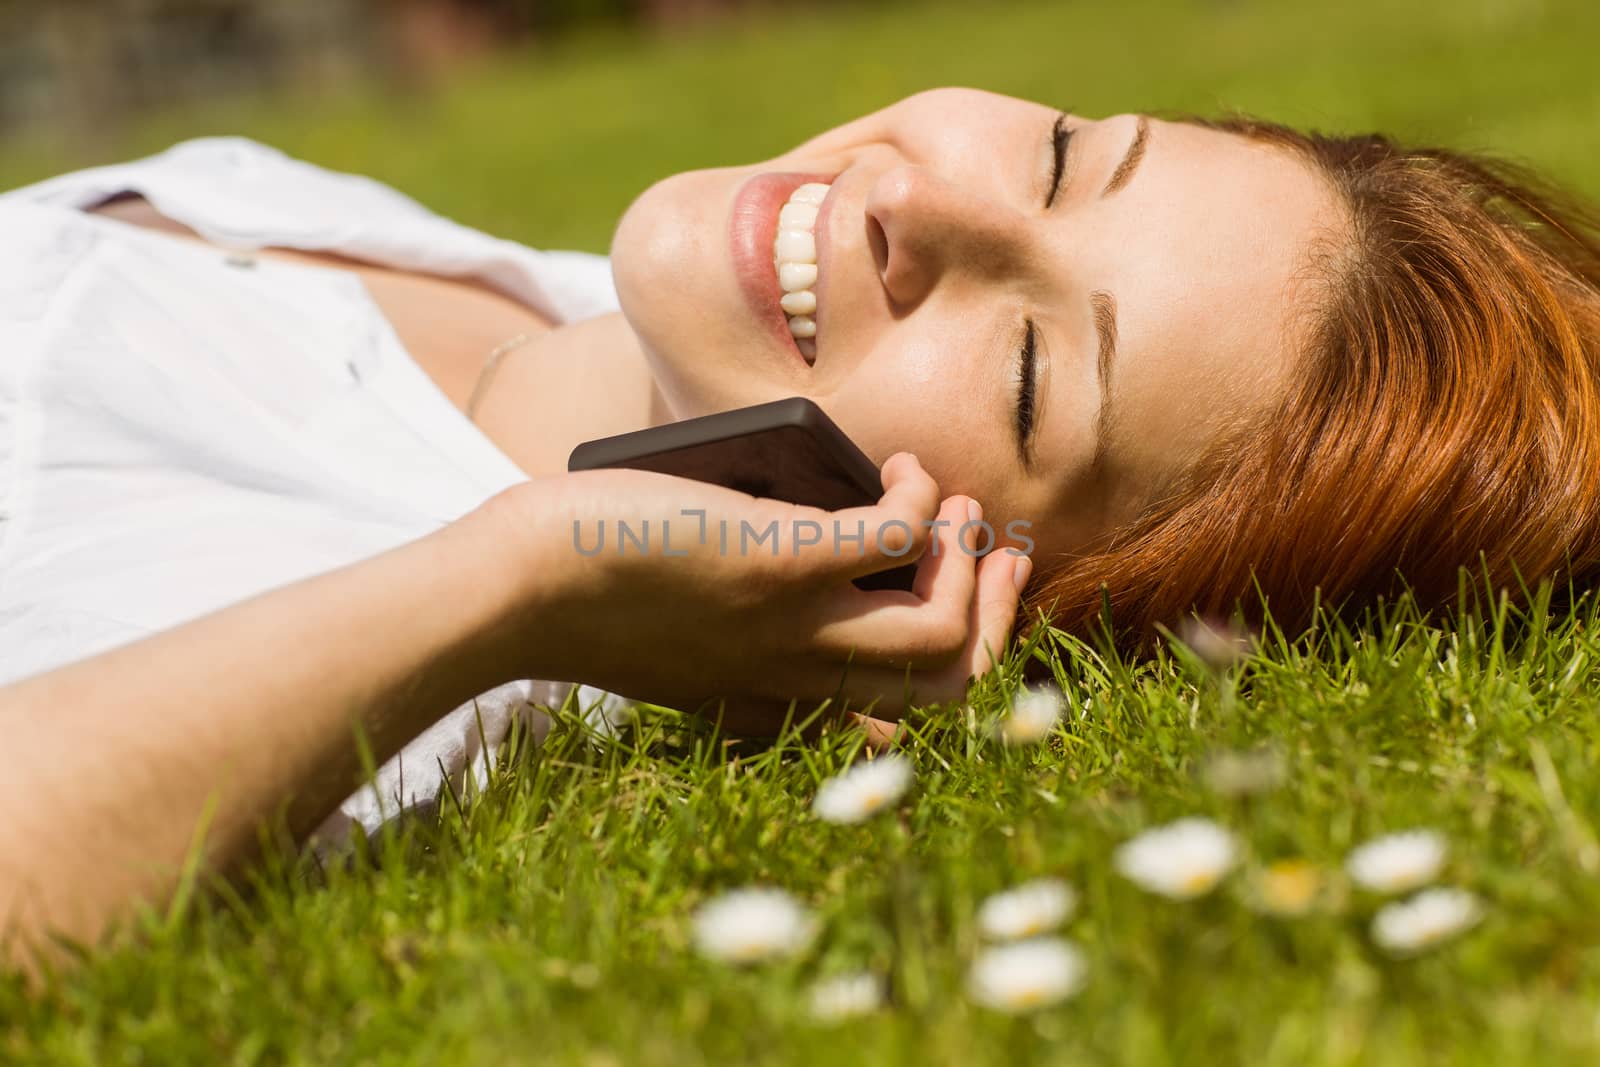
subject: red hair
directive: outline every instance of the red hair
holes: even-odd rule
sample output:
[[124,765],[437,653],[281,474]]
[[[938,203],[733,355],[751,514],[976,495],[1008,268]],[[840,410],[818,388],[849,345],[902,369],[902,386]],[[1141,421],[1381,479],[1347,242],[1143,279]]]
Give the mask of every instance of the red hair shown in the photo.
[[1262,608],[1291,636],[1310,623],[1316,604],[1346,618],[1378,599],[1408,589],[1425,611],[1455,603],[1464,565],[1518,602],[1538,580],[1562,575],[1584,585],[1600,576],[1600,233],[1594,213],[1512,164],[1448,150],[1405,148],[1380,135],[1326,136],[1247,118],[1187,120],[1293,152],[1327,178],[1350,221],[1340,247],[1312,250],[1315,279],[1292,384],[1266,417],[1222,435],[1188,471],[1176,490],[1083,554],[1041,563],[1045,576],[1027,602],[1032,613],[1044,608],[1066,629],[1088,635],[1107,602],[1117,643],[1136,648],[1193,612],[1260,623]]

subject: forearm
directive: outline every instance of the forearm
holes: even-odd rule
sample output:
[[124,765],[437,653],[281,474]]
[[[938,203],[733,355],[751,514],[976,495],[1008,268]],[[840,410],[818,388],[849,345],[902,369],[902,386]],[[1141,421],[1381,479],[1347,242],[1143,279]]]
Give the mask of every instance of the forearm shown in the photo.
[[136,896],[159,901],[172,890],[205,813],[204,860],[210,867],[229,866],[254,849],[263,820],[281,812],[296,835],[308,830],[358,784],[362,767],[358,730],[380,763],[443,712],[518,674],[505,650],[508,621],[529,607],[518,598],[495,523],[475,512],[454,525],[371,559],[275,590],[156,635],[0,689],[0,732],[9,767],[0,784],[0,930],[14,921],[26,934],[49,928],[89,938]]

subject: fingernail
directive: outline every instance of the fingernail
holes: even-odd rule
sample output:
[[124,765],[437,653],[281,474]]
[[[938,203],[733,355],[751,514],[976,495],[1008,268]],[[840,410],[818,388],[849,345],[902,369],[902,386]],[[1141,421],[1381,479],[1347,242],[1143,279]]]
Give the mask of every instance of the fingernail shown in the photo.
[[983,514],[983,510],[980,503],[975,499],[969,498],[967,509],[968,521],[972,523],[977,523],[981,522]]
[[1014,567],[1013,579],[1015,588],[1020,592],[1025,586],[1031,575],[1032,565],[1031,557],[1024,555],[1018,557]]

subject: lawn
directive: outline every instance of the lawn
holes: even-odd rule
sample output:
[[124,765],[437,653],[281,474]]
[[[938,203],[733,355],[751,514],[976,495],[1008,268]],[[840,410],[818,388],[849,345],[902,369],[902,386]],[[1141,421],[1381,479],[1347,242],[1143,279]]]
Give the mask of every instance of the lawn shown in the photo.
[[[927,708],[902,749],[916,772],[908,794],[859,825],[823,822],[810,809],[820,785],[859,755],[851,738],[727,750],[699,724],[659,710],[608,739],[567,707],[544,747],[518,745],[485,795],[375,843],[346,864],[272,863],[239,888],[197,892],[140,923],[34,998],[0,978],[0,1062],[39,1063],[941,1063],[1083,1062],[1309,1064],[1592,1063],[1600,1051],[1600,721],[1600,612],[1586,599],[1574,615],[1491,607],[1463,618],[1419,619],[1401,603],[1357,629],[1267,636],[1259,655],[1216,669],[1179,647],[1136,663],[1048,634],[975,692],[969,708]],[[1425,9],[1371,0],[1338,6],[1135,0],[1116,5],[898,5],[783,15],[655,40],[602,32],[509,58],[406,102],[374,92],[220,105],[152,119],[93,157],[40,142],[18,143],[0,159],[0,188],[204,133],[245,133],[326,165],[374,174],[455,218],[541,246],[602,249],[621,207],[652,179],[683,168],[755,159],[917,88],[962,83],[1048,100],[1083,112],[1236,108],[1323,127],[1369,127],[1522,157],[1588,194],[1600,194],[1600,81],[1591,74],[1600,6],[1581,1],[1466,0]],[[1044,875],[1073,885],[1078,906],[1063,930],[1088,965],[1077,995],[1014,1016],[974,1004],[966,976],[984,941],[975,914],[987,894]],[[1429,951],[1399,959],[1375,944],[1370,920],[1388,898],[1350,883],[1344,860],[1365,839],[1409,828],[1432,828],[1450,845],[1440,883],[1475,893],[1482,921]],[[786,888],[816,916],[816,936],[798,955],[745,968],[707,959],[695,949],[693,914],[721,891],[749,884]],[[1186,901],[1147,892],[1118,871],[1117,848],[1140,833],[1187,815],[1209,817],[1236,837],[1240,862],[1212,891]],[[992,732],[1027,658],[1048,662],[1068,711],[1043,742],[1007,746]],[[811,982],[864,968],[885,981],[888,1003],[864,1018],[824,1025],[808,1013]],[[1283,860],[1307,861],[1321,889],[1303,916],[1263,910],[1263,872]],[[1278,773],[1247,795],[1217,787],[1218,755],[1267,750]]]

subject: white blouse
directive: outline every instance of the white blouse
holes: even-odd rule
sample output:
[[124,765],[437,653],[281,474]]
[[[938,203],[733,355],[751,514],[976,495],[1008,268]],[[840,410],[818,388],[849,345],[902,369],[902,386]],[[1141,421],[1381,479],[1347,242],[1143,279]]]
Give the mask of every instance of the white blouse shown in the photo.
[[[0,685],[173,626],[271,588],[365,558],[437,530],[526,475],[442,394],[407,352],[355,273],[290,263],[247,254],[265,246],[324,251],[413,271],[478,278],[560,324],[617,309],[607,259],[587,253],[537,251],[451,222],[381,183],[316,167],[249,140],[218,138],[186,142],[148,159],[69,174],[0,195]],[[382,768],[376,786],[353,795],[323,828],[330,835],[359,820],[370,831],[403,808],[436,800],[442,765],[458,786],[468,772],[483,780],[491,755],[519,715],[541,736],[549,723],[532,705],[559,703],[569,687],[526,680],[503,685],[451,712]],[[121,192],[135,192],[228,252],[84,212]],[[583,689],[579,702],[614,711],[615,697]]]

